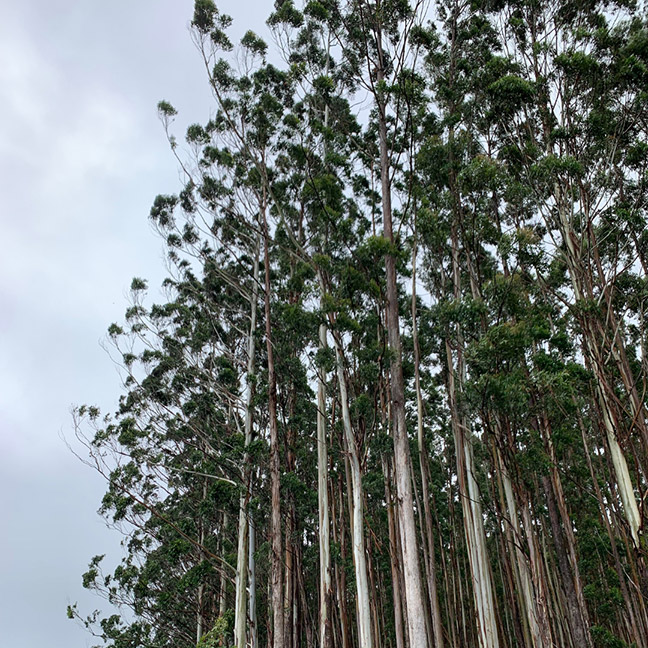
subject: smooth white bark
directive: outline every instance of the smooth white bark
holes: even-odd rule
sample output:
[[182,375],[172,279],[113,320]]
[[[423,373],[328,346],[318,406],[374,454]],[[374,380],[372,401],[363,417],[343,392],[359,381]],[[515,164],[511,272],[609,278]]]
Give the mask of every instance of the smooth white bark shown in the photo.
[[[586,326],[583,332],[585,349],[596,372],[596,394],[602,414],[608,444],[623,508],[635,546],[639,548],[639,532],[641,525],[641,518],[630,474],[623,451],[618,441],[613,409],[606,392],[605,377],[605,368],[596,347],[600,340],[594,340],[592,330]],[[581,256],[581,249],[576,242],[576,237],[569,215],[564,207],[559,186],[554,186],[554,197],[558,206],[559,221],[562,237],[566,247],[565,257],[575,298],[580,302],[587,294],[581,283],[581,274],[579,269]]]
[[[246,644],[246,580],[248,569],[247,559],[249,554],[248,539],[248,519],[247,504],[249,496],[249,492],[242,492],[240,496],[238,530],[237,558],[235,584],[235,606],[234,645],[238,648],[244,648]],[[255,337],[257,322],[257,308],[259,289],[259,259],[260,241],[257,239],[253,272],[253,284],[250,308],[250,326],[248,336],[248,359],[246,371],[245,440],[245,449],[243,473],[243,477],[247,491],[249,487],[250,470],[247,450],[252,440],[253,410],[255,354]]]
[[373,643],[367,567],[364,537],[364,522],[363,499],[360,464],[355,436],[352,429],[344,367],[344,359],[339,338],[334,334],[333,338],[335,345],[337,372],[344,430],[346,443],[349,456],[353,508],[352,515],[352,550],[354,562],[356,582],[359,643],[360,648],[373,648]]
[[608,445],[616,477],[617,485],[632,538],[635,546],[639,548],[639,530],[641,526],[641,518],[625,455],[617,439],[615,427],[612,420],[608,404],[601,387],[597,385],[597,392],[602,411]]
[[[480,648],[499,648],[499,639],[492,586],[479,492],[474,475],[474,460],[469,428],[461,418],[458,409],[453,360],[449,342],[446,340],[446,349],[448,372],[448,388],[457,461],[457,468],[466,539],[476,612]],[[459,372],[462,372],[461,362]]]
[[[329,624],[329,613],[328,606],[331,588],[330,527],[328,493],[328,461],[326,423],[326,377],[324,369],[320,367],[318,374],[317,444],[318,452],[318,493],[319,527],[320,571],[320,604],[319,627],[320,648],[324,648],[328,645],[327,636],[327,628]],[[319,347],[322,351],[327,348],[327,328],[324,323],[319,326]]]
[[498,453],[500,472],[503,484],[510,524],[515,539],[513,543],[515,559],[514,566],[517,574],[520,587],[518,597],[525,612],[531,638],[534,648],[543,648],[533,594],[533,587],[527,559],[522,549],[520,534],[520,523],[510,477]]
[[433,538],[432,519],[429,498],[429,468],[425,438],[423,416],[423,400],[420,379],[420,351],[418,337],[417,312],[417,293],[416,289],[417,273],[417,254],[416,223],[415,221],[414,242],[412,256],[412,334],[414,351],[415,385],[417,404],[417,433],[422,492],[424,523],[422,523],[427,538],[428,568],[428,586],[434,644],[435,648],[443,648],[444,642],[440,608],[437,589],[435,550]]

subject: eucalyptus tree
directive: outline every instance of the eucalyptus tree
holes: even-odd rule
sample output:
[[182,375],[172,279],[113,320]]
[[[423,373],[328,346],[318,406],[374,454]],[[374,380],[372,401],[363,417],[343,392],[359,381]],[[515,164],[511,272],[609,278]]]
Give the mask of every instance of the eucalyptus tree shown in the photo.
[[101,422],[96,409],[79,409],[95,428],[87,448],[110,482],[104,512],[128,533],[125,562],[109,577],[93,561],[85,582],[134,610],[136,620],[98,619],[105,641],[116,646],[214,645],[349,648],[480,645],[509,647],[643,645],[648,637],[641,495],[646,486],[645,171],[646,23],[629,4],[613,19],[605,3],[487,3],[339,0],[277,2],[267,21],[275,52],[250,31],[235,49],[228,37],[230,19],[209,0],[197,0],[191,29],[213,92],[215,109],[207,124],[190,126],[182,146],[172,135],[173,106],[161,101],[160,112],[185,180],[177,196],[158,196],[150,214],[169,251],[168,303],[146,308],[140,280],[125,325],[110,327],[126,372],[126,393],[114,418]]
[[[243,173],[248,175],[248,184],[256,199],[256,226],[261,233],[263,245],[265,331],[268,374],[268,409],[270,433],[270,463],[272,498],[271,505],[273,645],[277,648],[284,647],[284,613],[282,559],[282,540],[280,486],[280,455],[277,407],[277,385],[273,344],[271,310],[270,230],[268,224],[268,213],[272,206],[280,208],[273,199],[270,181],[271,143],[277,132],[283,112],[281,98],[289,96],[288,77],[271,65],[251,63],[240,77],[235,76],[225,58],[216,59],[220,51],[232,48],[224,30],[230,22],[227,16],[220,14],[214,3],[206,0],[196,3],[193,23],[198,44],[207,68],[214,97],[219,110],[219,123],[243,161]],[[243,45],[251,55],[263,58],[266,45],[249,32],[243,40]],[[237,632],[241,632],[242,624],[238,624]],[[240,643],[243,634],[236,637]]]
[[440,113],[440,122],[430,124],[418,163],[420,178],[424,188],[421,200],[421,222],[422,244],[431,268],[426,274],[427,282],[439,303],[435,308],[436,328],[441,336],[439,354],[445,367],[446,389],[455,445],[458,485],[470,567],[480,646],[498,646],[500,640],[489,553],[487,546],[482,508],[483,496],[478,484],[473,445],[479,442],[464,404],[467,370],[465,352],[470,339],[483,324],[479,291],[480,277],[492,261],[482,244],[490,242],[488,229],[469,234],[475,218],[464,194],[463,179],[468,173],[478,171],[480,145],[473,118],[477,73],[492,56],[497,45],[487,15],[460,3],[450,2],[441,7],[442,42],[432,33],[425,38],[428,72]]
[[[587,368],[592,372],[593,399],[590,404],[592,432],[601,431],[612,470],[608,480],[609,503],[601,503],[601,515],[606,520],[619,499],[628,530],[617,524],[615,530],[628,546],[629,571],[618,576],[638,586],[644,577],[640,535],[642,523],[637,492],[644,489],[646,441],[645,428],[645,400],[637,388],[645,383],[645,369],[629,358],[644,354],[633,343],[643,329],[643,307],[627,301],[629,285],[640,288],[644,274],[635,226],[645,220],[645,209],[635,190],[643,183],[641,171],[645,162],[636,145],[645,138],[643,72],[645,24],[633,5],[619,7],[613,16],[602,3],[581,8],[560,4],[542,4],[532,7],[508,6],[500,16],[499,30],[509,35],[508,64],[513,66],[495,104],[502,114],[503,102],[517,106],[498,125],[504,145],[502,158],[518,181],[531,188],[536,227],[544,241],[544,249],[553,255],[552,273],[566,272],[569,282],[558,289],[548,273],[538,275],[550,291],[566,305],[578,326],[578,336]],[[625,601],[635,626],[636,640],[642,642],[645,611],[643,597]],[[601,441],[583,436],[584,443],[599,446]]]
[[[320,350],[324,352],[325,326],[330,332],[334,349],[339,406],[341,410],[344,445],[348,454],[347,484],[351,494],[349,509],[357,599],[358,634],[361,645],[372,645],[375,632],[372,628],[372,597],[369,584],[370,573],[365,546],[364,497],[362,485],[362,464],[367,456],[366,439],[354,424],[352,407],[361,395],[353,390],[353,377],[350,373],[349,362],[352,352],[346,340],[353,340],[360,328],[354,302],[360,297],[357,284],[360,276],[352,270],[349,252],[361,244],[370,226],[357,204],[357,196],[364,193],[362,178],[354,177],[354,152],[347,140],[360,137],[360,130],[345,98],[335,96],[335,90],[342,91],[344,70],[335,58],[339,51],[338,34],[341,24],[341,16],[335,3],[310,3],[302,14],[289,3],[284,3],[271,18],[271,25],[293,34],[288,60],[297,71],[299,83],[305,90],[291,117],[293,130],[289,148],[294,163],[304,170],[299,181],[303,187],[299,210],[305,213],[308,244],[301,249],[317,274],[322,314],[328,319],[328,325],[321,324]],[[345,194],[345,184],[349,184],[355,188]],[[323,385],[319,383],[320,400]],[[314,19],[323,20],[323,27]]]
[[[633,543],[638,546],[641,520],[631,474],[623,449],[624,429],[628,426],[614,392],[617,373],[625,392],[622,407],[630,410],[630,438],[637,457],[643,465],[646,444],[645,407],[636,389],[642,378],[631,370],[625,342],[626,317],[617,310],[615,299],[622,278],[640,261],[631,224],[627,241],[610,240],[624,229],[619,211],[641,221],[642,204],[625,201],[625,186],[635,187],[639,180],[633,156],[636,138],[643,138],[642,74],[630,72],[628,65],[641,59],[641,35],[646,28],[629,7],[620,8],[614,17],[605,15],[602,4],[577,9],[560,4],[541,4],[528,9],[512,6],[503,12],[501,27],[510,33],[509,52],[516,70],[507,78],[509,100],[525,108],[506,123],[503,132],[511,149],[527,153],[515,162],[526,183],[533,183],[537,209],[546,229],[546,240],[556,247],[569,275],[575,314],[582,327],[583,352],[595,377],[596,398],[621,500]],[[609,227],[612,223],[619,224],[613,235]]]
[[[128,555],[112,575],[100,577],[96,559],[85,578],[85,585],[104,591],[110,602],[130,607],[145,623],[148,645],[192,645],[201,637],[204,627],[214,625],[215,609],[206,601],[221,599],[234,572],[227,558],[227,521],[241,476],[237,468],[241,450],[235,434],[240,408],[239,371],[233,358],[240,340],[235,323],[231,329],[222,313],[234,310],[225,285],[208,272],[202,283],[186,268],[184,280],[170,289],[176,301],[146,309],[139,296],[145,284],[140,279],[132,282],[137,298],[127,314],[127,328],[112,324],[109,332],[125,364],[127,390],[114,417],[101,418],[96,408],[77,408],[77,430],[81,436],[83,419],[87,419],[95,432],[86,440],[91,462],[111,484],[102,504],[102,513],[115,525],[121,525],[126,535]],[[115,615],[101,621],[102,635],[115,641],[117,646],[142,623],[120,625]],[[221,294],[211,304],[212,312],[193,298],[197,294]]]
[[[577,202],[593,190],[598,197],[589,204],[592,209],[605,192],[605,200],[598,206],[613,204],[614,196],[606,192],[603,169],[609,162],[609,149],[585,128],[550,130],[577,119],[576,115],[592,113],[593,102],[604,101],[601,87],[594,91],[591,85],[580,86],[581,90],[587,89],[577,102],[579,84],[563,69],[568,60],[558,51],[554,51],[549,32],[563,34],[555,42],[570,51],[579,39],[586,43],[591,36],[585,27],[588,20],[600,27],[599,38],[606,34],[601,14],[575,11],[554,5],[540,7],[515,7],[476,16],[498,49],[473,71],[473,84],[462,89],[470,99],[457,113],[457,120],[466,121],[467,112],[471,115],[464,138],[472,149],[473,160],[465,170],[460,169],[466,158],[465,148],[457,156],[458,169],[454,205],[461,205],[457,239],[465,249],[464,264],[472,298],[481,302],[490,277],[494,288],[498,283],[509,291],[521,280],[528,283],[527,294],[533,293],[539,320],[549,323],[555,342],[554,352],[564,353],[564,345],[559,343],[561,326],[556,326],[561,319],[569,324],[571,317],[576,317],[584,334],[586,359],[594,367],[587,345],[595,344],[599,351],[603,350],[600,337],[590,335],[583,318],[595,317],[596,309],[583,309],[571,275],[571,292],[561,278],[560,269],[564,251],[586,239],[588,252],[579,252],[582,262],[595,271],[593,280],[587,280],[594,288],[593,297],[600,300],[606,290],[599,292],[603,276],[608,291],[621,275],[621,259],[625,258],[626,272],[632,265],[633,254],[617,247],[608,267],[593,243],[598,232],[596,219],[586,226],[579,207],[569,209],[569,220],[579,228],[583,227],[581,235],[574,231],[563,235],[553,218],[561,210],[554,210],[554,191],[560,185],[562,194]],[[545,410],[537,421],[530,420],[522,424],[546,444],[544,449],[552,466],[552,480],[543,480],[548,499],[550,524],[558,555],[564,551],[557,546],[566,547],[569,565],[558,560],[565,589],[566,605],[571,621],[567,635],[574,633],[575,646],[590,642],[583,586],[579,576],[574,542],[570,535],[572,526],[562,494],[562,485],[556,471],[557,458],[553,449],[552,433]],[[533,547],[534,521],[527,518],[526,525],[532,581],[537,592],[535,604],[531,599],[531,612],[540,600],[543,609],[534,615],[542,621],[536,641],[545,644],[551,633],[560,631],[556,625],[552,631],[550,588],[539,548]],[[580,155],[591,179],[568,180],[569,173],[577,171],[575,166],[567,171],[565,156],[548,172],[546,168],[541,134],[550,132],[551,146],[562,147],[569,141],[578,155],[571,158],[574,163]],[[471,210],[476,217],[481,212],[487,213],[491,223],[497,223],[500,233],[482,225],[476,232],[465,231],[466,216]],[[511,311],[506,328],[494,328],[483,340],[491,355],[498,336],[512,339],[508,331],[518,316]],[[622,484],[629,473],[615,446],[615,439],[607,439],[616,472]],[[608,381],[607,391],[613,390],[609,375],[598,370],[594,384],[599,395],[591,406],[600,408],[602,422],[611,420],[601,408],[601,380]],[[541,334],[535,341],[528,339],[526,353],[535,353],[534,361],[539,359],[538,351],[543,347],[552,349],[542,336],[549,334],[531,330],[531,336]],[[437,157],[431,160],[443,171],[447,160],[452,161],[453,150],[444,157],[442,146],[435,146],[429,151]],[[511,238],[502,235],[502,223],[514,230],[519,253],[517,260],[512,257],[510,250]],[[493,275],[492,259],[479,270],[480,258],[488,260],[494,248],[502,255],[495,268],[503,274],[500,279]],[[488,184],[484,197],[487,203],[480,205],[469,196],[485,180]],[[627,505],[631,534],[635,517],[632,512],[634,496],[627,491],[621,498]],[[618,374],[631,399],[631,383],[639,378],[640,374],[623,382],[623,370],[617,363]],[[510,424],[501,427],[509,415],[502,418],[504,408],[492,418],[495,427],[506,430]],[[511,398],[520,387],[509,382],[501,392]],[[506,487],[507,473],[515,474],[515,465],[509,461],[509,466],[502,466],[502,476]],[[532,479],[523,500],[529,501],[529,496],[540,484]],[[481,252],[475,248],[475,241],[491,244],[490,250]],[[584,112],[576,107],[585,97],[590,107]],[[467,71],[458,59],[456,69],[459,76]],[[483,378],[500,370],[490,365]],[[607,317],[617,317],[608,301]],[[616,324],[615,331],[620,336],[625,327]],[[628,126],[639,114],[638,110],[633,117],[626,116]],[[513,513],[519,505],[512,500],[509,509]],[[559,511],[552,510],[552,502],[560,502]],[[459,349],[470,347],[465,340],[458,344]],[[454,38],[461,38],[461,29],[452,32]],[[546,102],[536,113],[537,100]],[[488,322],[486,315],[477,313],[478,319]],[[518,450],[512,445],[510,456],[514,458]],[[503,317],[501,305],[496,312],[498,319]],[[546,116],[559,111],[560,119]],[[539,200],[543,186],[549,192]],[[524,572],[524,557],[517,563]],[[635,419],[637,430],[641,431],[641,422]],[[620,151],[629,145],[619,142]],[[635,406],[629,408],[631,412],[641,411]],[[487,423],[490,417],[482,416],[482,422]],[[518,263],[517,268],[511,268],[511,261]],[[601,183],[601,189],[595,190],[596,183]],[[537,283],[544,287],[542,291],[537,290]],[[510,38],[515,41],[517,47],[512,47]],[[517,322],[518,334],[523,330]],[[479,32],[474,28],[472,38]],[[532,615],[528,623],[535,623]],[[495,438],[502,437],[498,430]],[[627,28],[620,28],[619,35]]]
[[[412,478],[405,406],[405,385],[403,377],[398,288],[396,262],[398,246],[394,232],[393,213],[393,177],[398,167],[397,156],[403,152],[403,139],[407,144],[411,113],[411,102],[416,100],[418,79],[412,66],[416,65],[416,44],[410,41],[410,32],[423,18],[424,3],[381,2],[377,3],[351,2],[334,6],[339,23],[335,31],[344,59],[343,69],[348,87],[355,92],[365,92],[372,99],[369,132],[377,135],[378,148],[375,152],[365,145],[360,152],[366,159],[370,179],[376,169],[380,182],[380,203],[382,215],[382,235],[385,241],[386,303],[386,327],[390,356],[390,410],[394,440],[395,476],[399,503],[398,510],[402,552],[409,638],[412,646],[428,646],[427,614],[422,588],[412,488]],[[408,204],[407,195],[403,200],[404,205]]]

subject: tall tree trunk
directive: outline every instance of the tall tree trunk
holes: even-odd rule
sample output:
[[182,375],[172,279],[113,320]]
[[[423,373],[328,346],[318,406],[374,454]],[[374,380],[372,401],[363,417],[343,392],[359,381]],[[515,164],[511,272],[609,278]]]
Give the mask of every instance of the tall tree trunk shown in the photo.
[[[335,329],[335,318],[332,312],[329,316],[331,323],[336,359],[336,368],[345,443],[348,455],[347,465],[350,476],[346,483],[351,486],[350,505],[352,552],[355,571],[357,594],[357,615],[359,643],[362,648],[373,648],[372,624],[367,565],[364,535],[364,502],[359,451],[352,427],[344,364],[344,358],[341,335]],[[321,295],[326,294],[326,285],[324,277],[320,272],[319,277]]]
[[343,482],[342,475],[339,473],[337,491],[338,495],[337,499],[338,503],[337,507],[339,512],[338,523],[333,515],[333,529],[334,539],[340,548],[340,564],[336,562],[335,567],[337,608],[339,611],[340,621],[339,625],[340,631],[340,638],[341,648],[348,648],[352,645],[351,636],[349,629],[349,618],[347,607],[346,592],[347,594],[346,579],[344,566],[347,554],[346,549],[346,538],[344,518],[343,487]]
[[[325,371],[321,366],[318,371],[318,383],[317,440],[318,462],[318,494],[320,579],[319,596],[320,601],[319,620],[319,642],[320,648],[331,648],[331,633],[329,615],[329,605],[331,590],[331,569],[328,490],[328,461],[326,423],[326,376]],[[324,351],[327,347],[327,326],[322,323],[319,327],[319,348]]]
[[504,490],[504,482],[501,474],[499,452],[497,446],[493,443],[492,452],[493,464],[495,468],[497,491],[492,500],[498,500],[498,516],[504,533],[500,535],[500,562],[502,566],[502,580],[506,598],[508,602],[507,611],[514,631],[509,631],[509,636],[515,636],[515,645],[526,648],[534,648],[529,625],[529,614],[519,570],[517,562],[517,545],[513,531],[512,521],[508,511],[507,501]]
[[521,609],[524,611],[527,631],[530,637],[533,648],[543,648],[542,639],[538,622],[537,602],[533,595],[533,587],[527,558],[522,549],[522,542],[521,529],[516,502],[510,476],[500,452],[496,447],[498,463],[498,472],[502,482],[508,516],[508,524],[507,535],[513,536],[509,543],[509,549],[515,557],[515,572],[518,585],[518,597]]
[[[317,395],[317,440],[318,462],[318,499],[320,576],[319,587],[319,648],[332,648],[332,635],[329,616],[329,606],[331,598],[331,565],[330,542],[330,528],[328,494],[328,446],[326,426],[326,385],[327,381],[326,372],[323,367],[319,367],[317,375],[318,390]],[[319,350],[323,352],[327,349],[327,326],[322,322],[319,327]],[[331,36],[329,33],[327,40],[325,72],[328,77],[330,67],[330,58]],[[327,101],[324,110],[324,126],[326,130],[329,126],[330,108]],[[326,160],[327,148],[325,138],[323,144],[323,159]],[[320,306],[324,312],[323,294],[320,299]],[[320,285],[323,286],[320,276]]]
[[249,642],[250,648],[258,648],[258,630],[256,598],[256,562],[255,558],[256,544],[256,532],[253,518],[248,513],[249,525],[248,533],[249,537],[248,570],[249,592],[249,608],[250,640]]
[[[227,609],[227,580],[228,580],[224,571],[222,571],[220,580],[219,603],[219,616],[223,617]],[[229,518],[228,513],[224,511],[222,519],[221,538],[224,537],[228,526]],[[224,551],[223,548],[223,540],[221,539],[220,544],[220,550],[221,556]]]
[[[199,643],[204,631],[204,613],[203,609],[204,603],[204,582],[201,582],[198,588],[197,597],[197,612],[196,635],[196,643]],[[199,560],[202,562],[205,558],[204,543],[205,545],[205,529],[202,517],[199,524],[200,525],[199,540]],[[203,503],[207,498],[207,477],[203,481],[202,499]]]
[[395,516],[394,510],[398,504],[394,500],[391,490],[391,472],[387,458],[383,458],[383,471],[385,479],[385,497],[387,508],[391,565],[392,590],[394,614],[394,626],[396,642],[396,648],[405,648],[402,602],[402,594],[400,584],[401,580],[399,572],[400,556],[399,557]]
[[202,609],[203,605],[204,583],[201,583],[198,588],[197,603],[197,608],[196,639],[196,643],[199,643],[201,638],[203,634],[203,613]]
[[[390,355],[391,411],[393,421],[395,478],[399,504],[399,513],[405,584],[405,597],[410,644],[411,648],[427,648],[426,611],[423,599],[412,489],[412,476],[410,472],[410,453],[406,422],[404,377],[403,376],[396,260],[392,252],[385,255],[387,295],[387,326]],[[384,236],[391,245],[395,244],[392,220],[390,162],[388,146],[386,104],[379,94],[377,100],[380,155],[383,222]],[[378,57],[377,80],[379,84],[385,80],[385,69],[381,32],[377,32]]]
[[270,273],[269,246],[269,236],[267,220],[267,207],[264,202],[262,209],[262,221],[264,240],[264,254],[265,318],[267,356],[268,370],[268,409],[270,433],[271,510],[271,583],[273,648],[284,648],[283,580],[282,567],[282,535],[280,489],[280,459],[277,414],[277,394],[273,344],[272,340]]
[[351,480],[352,508],[352,549],[356,580],[359,645],[363,648],[373,648],[373,642],[368,578],[364,536],[364,501],[362,489],[361,470],[356,438],[353,432],[350,415],[343,356],[339,336],[336,331],[333,336],[335,344],[338,384],[340,396],[344,433],[349,459],[349,464]]
[[429,465],[425,440],[423,417],[423,401],[420,380],[420,352],[418,336],[417,313],[417,293],[416,289],[417,247],[416,231],[415,230],[412,257],[412,328],[414,359],[415,383],[417,406],[417,434],[419,450],[419,460],[421,476],[421,497],[423,501],[423,509],[424,523],[422,527],[427,544],[427,560],[426,570],[428,574],[428,589],[435,648],[443,648],[444,644],[443,632],[437,588],[436,564],[433,527],[430,506],[429,481]]
[[[481,648],[499,648],[499,636],[492,584],[492,577],[488,558],[479,491],[474,474],[472,442],[470,436],[470,429],[459,409],[458,397],[462,389],[465,370],[463,355],[463,338],[459,329],[457,333],[456,369],[449,337],[445,343],[446,353],[448,397],[456,452],[458,485],[464,519],[464,525],[477,617],[477,628]],[[458,242],[456,228],[452,228],[452,259],[454,296],[457,301],[461,293]]]
[[534,586],[537,618],[540,635],[540,645],[545,646],[551,646],[553,641],[549,616],[549,595],[542,557],[544,557],[540,549],[530,514],[530,506],[525,492],[521,494],[518,488],[518,496],[523,526],[527,542],[529,553],[531,578]]
[[246,644],[246,579],[248,571],[249,542],[248,529],[248,503],[250,495],[251,468],[249,464],[248,448],[252,440],[255,357],[255,338],[257,322],[257,308],[259,288],[259,265],[260,241],[257,237],[254,261],[252,291],[250,309],[250,324],[247,347],[248,357],[246,377],[245,442],[245,452],[243,462],[243,479],[246,491],[241,493],[239,501],[238,541],[237,550],[237,559],[235,585],[235,604],[234,645],[238,648],[244,648]]
[[[294,648],[294,612],[295,600],[294,577],[294,550],[293,543],[295,528],[295,518],[294,503],[289,495],[285,506],[288,510],[284,513],[285,535],[284,568],[285,573],[284,588],[284,601],[283,605],[284,615],[284,640],[286,648]],[[291,472],[289,459],[286,469]],[[290,457],[290,450],[288,454]]]

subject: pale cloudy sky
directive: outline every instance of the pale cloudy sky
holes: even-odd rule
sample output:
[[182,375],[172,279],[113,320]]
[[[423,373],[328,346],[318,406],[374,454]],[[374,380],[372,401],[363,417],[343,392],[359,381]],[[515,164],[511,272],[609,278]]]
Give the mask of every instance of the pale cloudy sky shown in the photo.
[[[156,115],[156,102],[165,98],[179,110],[178,135],[187,123],[207,121],[211,101],[201,64],[188,32],[193,0],[84,0],[0,0],[0,642],[2,648],[82,648],[92,644],[92,638],[65,617],[66,604],[78,601],[80,609],[88,612],[102,604],[82,590],[80,577],[92,555],[103,553],[118,557],[120,539],[95,513],[105,488],[101,479],[71,455],[59,435],[72,436],[70,413],[72,404],[93,403],[112,410],[120,393],[119,376],[100,344],[109,323],[120,320],[127,304],[126,295],[132,276],[146,277],[154,287],[164,278],[163,251],[148,223],[148,213],[155,194],[176,192],[180,184],[178,170]],[[219,6],[235,18],[235,35],[249,28],[260,30],[271,0],[220,0]]]

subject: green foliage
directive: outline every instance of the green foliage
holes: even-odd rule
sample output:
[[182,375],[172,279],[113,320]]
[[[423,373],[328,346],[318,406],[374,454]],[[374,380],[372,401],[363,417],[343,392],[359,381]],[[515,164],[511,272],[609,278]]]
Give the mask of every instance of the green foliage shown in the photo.
[[213,0],[196,0],[194,7],[194,14],[192,24],[195,27],[201,32],[205,33],[214,27],[214,17],[218,10]]
[[241,46],[252,53],[261,57],[265,57],[267,50],[267,44],[252,31],[248,30],[241,39]]
[[170,118],[177,115],[177,110],[168,102],[163,100],[157,103],[158,113],[159,111],[160,115],[166,118]]
[[506,75],[489,85],[488,92],[492,95],[494,102],[494,107],[501,113],[507,114],[516,112],[532,101],[535,94],[535,90],[532,84],[524,79],[514,75]]
[[217,648],[223,645],[226,635],[229,633],[231,624],[231,619],[224,615],[219,617],[212,628],[205,634],[201,638],[197,645],[197,648]]
[[593,640],[594,640],[596,648],[628,648],[628,644],[620,638],[614,636],[610,631],[603,627],[599,626],[593,626],[591,630]]
[[147,284],[146,280],[137,277],[132,280],[130,288],[131,292],[136,292],[143,291],[147,289]]
[[[111,648],[189,648],[195,644],[197,610],[207,631],[198,645],[204,648],[231,644],[240,501],[257,529],[257,600],[259,644],[267,643],[270,567],[269,342],[276,372],[283,555],[294,561],[295,645],[306,645],[316,626],[319,563],[317,493],[317,379],[324,378],[335,586],[335,601],[354,628],[358,608],[346,485],[350,447],[341,425],[340,375],[348,391],[353,439],[362,471],[363,509],[374,609],[383,626],[385,647],[395,645],[392,560],[389,517],[395,499],[391,363],[401,361],[419,537],[435,555],[444,634],[474,646],[478,644],[469,544],[483,525],[501,628],[527,627],[509,590],[534,537],[552,594],[546,601],[551,625],[566,611],[569,583],[581,582],[596,648],[638,644],[625,617],[643,559],[631,544],[602,412],[607,403],[638,494],[644,491],[648,468],[643,411],[646,374],[648,155],[646,120],[648,41],[645,20],[629,2],[611,8],[598,2],[439,4],[427,23],[406,0],[342,3],[331,0],[277,2],[268,24],[285,57],[279,62],[259,35],[246,31],[234,56],[227,31],[231,21],[211,0],[197,0],[192,23],[216,102],[209,122],[187,127],[184,187],[175,195],[157,195],[149,216],[166,243],[170,271],[163,304],[148,303],[146,280],[134,278],[125,322],[107,329],[124,373],[124,393],[113,416],[101,419],[98,408],[78,407],[74,419],[90,430],[86,447],[109,483],[100,512],[125,532],[123,561],[109,574],[101,573],[101,556],[92,559],[83,585],[128,608],[125,614],[93,615],[86,621]],[[401,356],[389,344],[386,265],[396,263]],[[555,489],[565,537],[576,557],[565,576],[546,494]],[[469,452],[483,519],[471,521],[461,466]],[[164,100],[157,106],[172,147],[174,107]],[[387,196],[392,202],[393,241],[383,232]],[[432,539],[427,539],[424,502],[433,508]],[[503,490],[509,478],[516,516]],[[321,324],[327,325],[327,347],[318,340]],[[516,648],[525,640],[513,635],[506,640]],[[419,424],[426,447],[417,447]],[[423,503],[424,475],[430,491]]]

